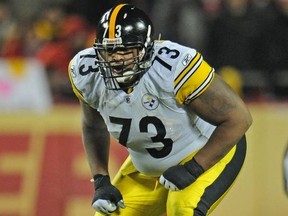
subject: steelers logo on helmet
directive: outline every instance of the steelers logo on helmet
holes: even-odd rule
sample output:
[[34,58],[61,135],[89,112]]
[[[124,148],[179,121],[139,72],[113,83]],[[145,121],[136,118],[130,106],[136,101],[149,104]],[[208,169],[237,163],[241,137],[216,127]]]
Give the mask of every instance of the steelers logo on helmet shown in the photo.
[[119,90],[128,89],[137,85],[142,76],[147,72],[151,65],[154,48],[154,43],[152,39],[153,33],[153,29],[152,22],[142,10],[138,9],[131,5],[127,4],[120,4],[109,10],[109,12],[105,13],[98,24],[96,38],[94,45],[96,53],[96,63],[99,67],[101,75],[104,80],[107,89],[114,90]]

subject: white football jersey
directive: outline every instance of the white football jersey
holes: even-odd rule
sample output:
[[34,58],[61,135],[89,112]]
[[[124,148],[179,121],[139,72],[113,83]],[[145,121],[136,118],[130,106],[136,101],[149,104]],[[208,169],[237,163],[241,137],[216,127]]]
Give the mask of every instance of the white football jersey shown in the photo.
[[71,61],[69,68],[69,74],[73,89],[76,95],[91,106],[99,111],[104,119],[108,129],[112,136],[128,149],[134,166],[141,172],[147,175],[154,176],[159,176],[168,168],[177,164],[193,152],[198,150],[204,146],[213,131],[215,127],[201,119],[195,114],[188,114],[185,110],[184,104],[194,99],[207,89],[214,76],[214,69],[209,66],[202,58],[201,54],[195,50],[169,41],[155,41],[155,51],[152,60],[152,65],[149,69],[143,76],[130,94],[120,90],[107,90],[95,60],[95,52],[93,48],[86,49],[78,53]]

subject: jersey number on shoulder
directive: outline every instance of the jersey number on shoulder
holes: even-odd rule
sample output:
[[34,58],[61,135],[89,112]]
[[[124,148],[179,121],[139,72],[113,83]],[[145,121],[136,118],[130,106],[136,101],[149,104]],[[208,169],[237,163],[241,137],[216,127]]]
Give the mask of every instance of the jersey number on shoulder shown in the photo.
[[[170,49],[166,47],[161,47],[163,48],[159,49],[158,53],[159,55],[163,55],[163,54],[167,55],[172,59],[176,59],[180,54],[180,52],[178,50],[174,49]],[[166,68],[171,71],[172,67],[172,66],[163,60],[157,55],[156,55],[152,62],[153,65],[156,60],[158,62]]]
[[84,76],[90,73],[91,72],[99,72],[99,68],[97,67],[93,68],[92,66],[88,66],[87,70],[85,67],[85,65],[81,65],[79,69],[79,71],[80,75]]
[[[152,157],[157,158],[162,158],[166,156],[171,152],[173,143],[172,139],[168,138],[165,138],[166,134],[166,130],[164,125],[160,119],[154,116],[146,116],[141,119],[139,123],[139,131],[142,133],[147,133],[148,131],[148,125],[152,124],[155,128],[157,132],[157,136],[151,137],[152,142],[161,142],[164,146],[164,147],[160,149],[152,148],[146,148],[146,149]],[[113,123],[122,125],[122,129],[120,133],[119,139],[119,143],[125,146],[126,146],[130,130],[131,124],[132,119],[121,118],[113,117],[109,116],[110,120]]]

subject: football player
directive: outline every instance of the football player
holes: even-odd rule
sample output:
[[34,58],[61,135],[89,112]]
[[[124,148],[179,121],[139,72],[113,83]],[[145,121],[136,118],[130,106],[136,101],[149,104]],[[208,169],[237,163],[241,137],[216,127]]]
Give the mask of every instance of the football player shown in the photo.
[[[95,189],[92,205],[96,211],[96,215],[106,214],[132,216],[158,216],[165,213],[169,216],[176,215],[208,215],[225,195],[237,177],[245,160],[246,144],[245,134],[252,122],[251,116],[245,104],[217,74],[196,50],[167,40],[159,41],[153,39],[153,26],[151,21],[143,11],[130,4],[119,4],[105,13],[99,22],[94,46],[79,52],[71,61],[69,68],[69,74],[73,89],[80,101],[83,114],[82,123],[83,143],[93,178]],[[110,134],[117,139],[119,143],[127,148],[129,155],[113,180],[110,179],[108,168]]]

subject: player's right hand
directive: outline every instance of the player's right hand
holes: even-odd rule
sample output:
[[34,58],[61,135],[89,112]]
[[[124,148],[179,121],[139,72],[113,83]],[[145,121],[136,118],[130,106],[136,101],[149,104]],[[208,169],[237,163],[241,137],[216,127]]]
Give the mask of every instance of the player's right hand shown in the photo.
[[118,207],[123,208],[125,208],[124,202],[122,196],[120,192],[116,187],[112,185],[110,181],[110,177],[107,175],[105,175],[98,174],[93,177],[94,181],[95,190],[94,195],[92,202],[92,205],[94,209],[98,212],[100,212],[106,214],[112,214]]

